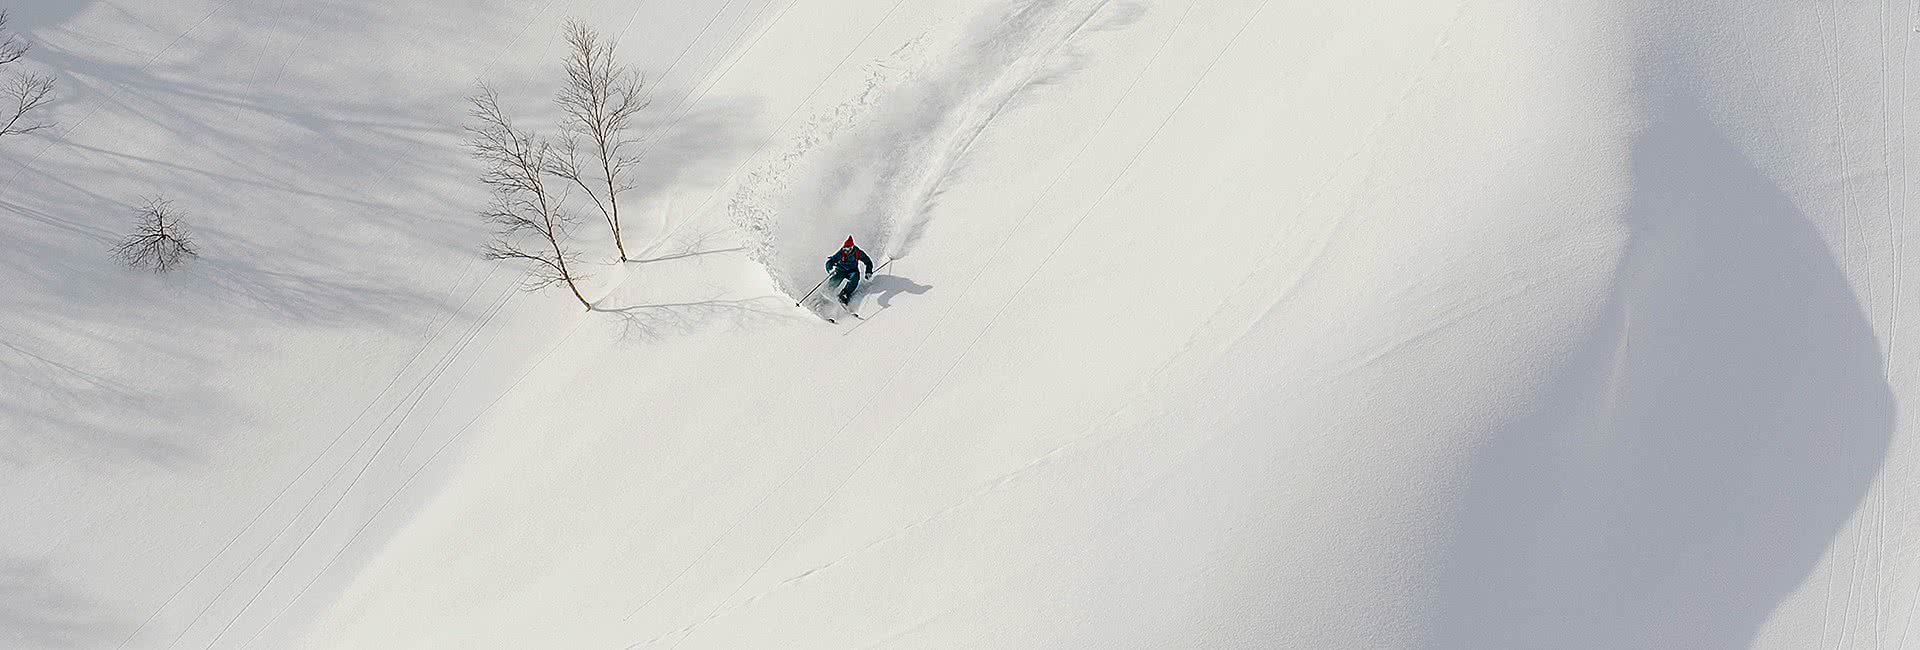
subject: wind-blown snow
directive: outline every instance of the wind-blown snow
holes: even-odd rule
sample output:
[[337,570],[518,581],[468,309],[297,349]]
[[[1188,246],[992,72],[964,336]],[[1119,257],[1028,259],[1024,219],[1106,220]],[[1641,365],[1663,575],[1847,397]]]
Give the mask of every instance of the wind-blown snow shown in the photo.
[[[1912,276],[1909,71],[1920,10],[1896,3],[1398,2],[1285,3],[1272,0],[771,0],[356,3],[204,0],[117,4],[29,0],[4,5],[62,87],[51,136],[0,140],[0,639],[5,647],[1907,647],[1920,603],[1914,448],[1901,412],[1916,390],[1905,278]],[[557,293],[519,293],[515,268],[480,260],[479,190],[459,146],[460,96],[484,80],[541,126],[568,17],[603,25],[654,84],[629,245],[643,261],[613,265],[590,227],[592,314]],[[205,256],[168,276],[116,269],[106,252],[143,196],[161,192],[186,209]],[[859,321],[828,325],[792,304],[848,233],[891,266],[867,285]]]

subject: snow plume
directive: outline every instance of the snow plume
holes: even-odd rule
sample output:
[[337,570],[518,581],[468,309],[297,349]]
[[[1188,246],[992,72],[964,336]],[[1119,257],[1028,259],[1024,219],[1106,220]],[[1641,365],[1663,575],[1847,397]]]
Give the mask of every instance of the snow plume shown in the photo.
[[853,235],[877,260],[905,258],[927,229],[936,199],[974,143],[998,116],[1010,109],[1023,90],[1049,77],[1070,37],[1088,27],[1112,0],[1022,0],[1005,5],[950,36],[939,46],[929,46],[925,35],[868,66],[868,81],[858,95],[813,117],[787,151],[754,174],[735,193],[729,209],[748,234],[754,254],[785,291],[804,290],[820,272],[820,263],[845,236]]
[[[807,171],[802,167],[814,151],[830,143],[860,122],[887,88],[896,85],[907,69],[898,66],[898,59],[918,51],[918,40],[898,48],[886,59],[871,63],[866,67],[867,79],[860,92],[854,97],[812,117],[793,141],[788,151],[771,161],[744,180],[729,201],[728,211],[746,234],[749,256],[766,267],[773,280],[786,292],[793,293],[792,271],[805,269],[785,264],[777,244],[784,233],[780,217],[781,213],[798,210],[805,214],[819,214],[825,197],[808,184],[796,183],[796,178]],[[824,240],[816,236],[801,244],[806,245]],[[839,223],[820,223],[825,228]]]

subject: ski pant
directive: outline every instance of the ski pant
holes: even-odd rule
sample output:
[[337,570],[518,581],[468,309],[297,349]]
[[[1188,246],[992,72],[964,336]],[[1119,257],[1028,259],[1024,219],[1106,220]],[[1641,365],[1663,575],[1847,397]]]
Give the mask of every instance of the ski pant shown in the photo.
[[848,304],[860,281],[858,272],[847,274],[836,274],[829,281],[830,285],[841,286],[838,295],[839,300],[843,305]]

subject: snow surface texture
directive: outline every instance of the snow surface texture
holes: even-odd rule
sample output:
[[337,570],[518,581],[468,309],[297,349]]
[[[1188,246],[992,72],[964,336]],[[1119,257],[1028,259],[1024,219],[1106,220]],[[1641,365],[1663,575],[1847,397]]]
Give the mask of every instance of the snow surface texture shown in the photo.
[[[1920,484],[1904,406],[1920,395],[1906,299],[1913,234],[1909,89],[1920,7],[1892,2],[1302,2],[1219,0],[181,1],[11,0],[15,26],[36,43],[32,64],[61,78],[58,131],[0,145],[0,647],[16,648],[452,647],[1920,647]],[[515,268],[479,260],[481,196],[460,148],[461,95],[486,80],[532,125],[549,124],[565,19],[601,24],[653,83],[629,243],[642,261],[615,266],[591,227],[593,314],[560,292],[521,293]],[[194,227],[203,257],[166,276],[117,268],[107,253],[147,194],[172,197]],[[791,305],[847,233],[896,263],[869,283],[858,321],[829,326]]]

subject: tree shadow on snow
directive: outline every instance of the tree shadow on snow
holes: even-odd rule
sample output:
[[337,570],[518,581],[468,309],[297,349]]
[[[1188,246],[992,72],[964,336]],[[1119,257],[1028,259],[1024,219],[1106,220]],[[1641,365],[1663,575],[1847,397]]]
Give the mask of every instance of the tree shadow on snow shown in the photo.
[[[0,460],[24,464],[64,458],[61,447],[74,447],[90,459],[188,459],[247,419],[246,404],[202,382],[289,351],[277,336],[287,331],[423,337],[465,304],[487,304],[486,296],[463,302],[495,263],[478,259],[488,228],[472,213],[486,198],[460,140],[467,84],[433,75],[430,67],[392,63],[451,61],[485,52],[473,40],[520,30],[525,11],[506,4],[457,15],[422,15],[403,6],[329,1],[223,8],[166,57],[102,45],[103,34],[140,29],[136,10],[70,24],[83,2],[0,3],[35,43],[30,62],[59,76],[62,101],[51,116],[64,125],[40,138],[9,143],[0,154],[0,235],[0,312],[25,316],[0,320],[0,362],[32,372],[0,374]],[[634,130],[646,139],[647,155],[635,177],[634,203],[690,174],[708,173],[747,145],[735,127],[752,107],[744,100],[714,100],[670,116],[664,107],[645,114]],[[184,212],[203,255],[163,276],[125,269],[109,257],[144,194],[173,197]],[[545,68],[490,70],[487,76],[531,126],[545,127],[548,90],[560,80]],[[630,245],[648,224],[628,224]]]
[[[211,385],[231,363],[278,353],[274,329],[382,328],[412,332],[454,303],[408,278],[363,263],[368,241],[438,256],[467,228],[452,223],[458,214],[402,214],[403,199],[442,195],[428,160],[463,161],[458,149],[441,147],[455,127],[431,116],[459,112],[459,95],[403,88],[396,82],[363,85],[370,100],[343,99],[326,86],[290,78],[285,85],[247,77],[257,59],[324,60],[327,54],[298,48],[268,52],[236,45],[231,57],[173,58],[136,55],[102,43],[95,31],[142,28],[131,10],[69,26],[85,3],[28,3],[13,15],[35,46],[27,61],[59,78],[61,99],[52,115],[63,127],[11,144],[0,163],[0,273],[9,279],[0,301],[0,343],[0,461],[21,465],[57,460],[104,464],[127,458],[166,466],[201,457],[196,448],[224,436],[245,408]],[[151,193],[172,197],[184,211],[202,256],[165,275],[126,269],[109,252],[132,223],[133,207]],[[312,32],[383,42],[404,38],[388,29],[348,30],[309,8],[248,27],[295,44]],[[199,43],[241,40],[231,21],[216,20],[192,34]]]
[[182,404],[207,404],[212,398],[191,387],[173,387],[171,395],[124,381],[51,356],[18,342],[0,339],[0,370],[20,380],[0,396],[0,420],[8,424],[0,429],[0,464],[24,466],[48,451],[59,450],[64,457],[78,456],[91,461],[131,457],[159,466],[172,466],[201,457],[195,450],[141,425],[142,420],[120,417],[127,412],[145,413],[156,419],[178,418],[189,415],[181,412]]
[[127,621],[117,620],[107,614],[101,606],[59,582],[47,573],[45,563],[15,558],[0,557],[0,646],[12,648],[92,648],[105,647],[115,642],[132,627]]
[[9,14],[11,29],[23,34],[31,35],[46,28],[64,23],[93,4],[96,0],[8,0],[0,9],[5,9]]
[[673,336],[684,335],[715,326],[738,330],[762,324],[797,320],[783,296],[762,296],[748,299],[711,299],[655,303],[609,308],[597,308],[594,312],[609,314],[619,319],[622,327],[621,338],[630,340],[656,341]]
[[1534,408],[1536,415],[1498,431],[1474,461],[1453,562],[1440,587],[1439,647],[1745,647],[1778,603],[1808,576],[1865,494],[1889,445],[1895,414],[1878,344],[1857,298],[1820,234],[1795,206],[1685,98],[1655,97],[1649,126],[1633,146],[1630,234],[1608,310]]
[[638,265],[651,264],[687,259],[711,255],[745,251],[744,245],[725,248],[697,250],[688,250],[674,253],[657,255],[653,257],[642,259],[631,259],[628,264]]

